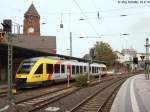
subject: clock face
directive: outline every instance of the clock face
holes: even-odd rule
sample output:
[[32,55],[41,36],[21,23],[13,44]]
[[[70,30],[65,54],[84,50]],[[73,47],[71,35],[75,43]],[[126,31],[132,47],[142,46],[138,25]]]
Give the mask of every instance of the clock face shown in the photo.
[[33,16],[30,16],[30,20],[34,19],[33,18]]
[[29,27],[31,28],[28,28],[28,33],[33,33],[34,32],[34,28],[33,27]]

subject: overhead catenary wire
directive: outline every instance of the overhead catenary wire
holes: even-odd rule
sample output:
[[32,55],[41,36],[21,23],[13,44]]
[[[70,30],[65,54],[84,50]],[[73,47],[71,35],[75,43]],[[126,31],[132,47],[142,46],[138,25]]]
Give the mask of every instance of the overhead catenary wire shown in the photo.
[[[139,5],[138,6],[134,6],[125,8],[117,8],[113,9],[101,10],[99,11],[104,13],[107,12],[112,12],[116,11],[117,12],[131,9],[141,8],[150,7],[150,5],[141,5],[143,6]],[[42,14],[53,15],[60,15],[60,12],[42,12]],[[72,15],[73,13],[73,15],[77,14],[77,15],[82,13],[76,12],[65,12],[61,14],[68,14],[66,15],[71,14]],[[15,8],[10,8],[13,10],[17,10],[19,12],[24,12],[24,10],[23,9]],[[92,12],[89,11],[87,12],[83,12],[86,14],[91,14],[89,13],[94,14],[98,12],[96,11],[90,11]],[[95,4],[95,6],[96,6],[96,5]]]
[[91,23],[86,15],[83,11],[80,6],[76,1],[77,0],[73,0],[74,2],[80,10],[83,16],[85,17],[88,22],[88,23],[91,27],[98,37],[100,37],[99,33],[97,32],[95,28]]

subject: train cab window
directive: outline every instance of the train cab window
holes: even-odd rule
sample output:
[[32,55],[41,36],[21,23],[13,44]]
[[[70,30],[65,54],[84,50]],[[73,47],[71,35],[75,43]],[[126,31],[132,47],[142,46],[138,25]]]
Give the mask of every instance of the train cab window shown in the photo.
[[43,64],[39,65],[39,66],[35,72],[35,74],[43,74]]
[[47,70],[47,74],[52,74],[53,72],[53,64],[47,64],[46,69]]
[[55,63],[54,68],[55,73],[60,73],[60,64],[56,64]]
[[79,66],[76,66],[76,74],[79,74]]
[[65,73],[65,65],[61,65],[61,73]]
[[72,73],[74,76],[75,72],[75,67],[76,66],[72,65]]

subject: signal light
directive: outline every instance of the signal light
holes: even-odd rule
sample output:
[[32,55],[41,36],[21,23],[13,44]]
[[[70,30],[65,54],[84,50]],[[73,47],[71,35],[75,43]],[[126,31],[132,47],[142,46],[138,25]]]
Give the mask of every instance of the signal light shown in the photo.
[[11,34],[12,30],[12,20],[8,19],[3,20],[3,24],[2,22],[3,27],[3,31],[10,32]]

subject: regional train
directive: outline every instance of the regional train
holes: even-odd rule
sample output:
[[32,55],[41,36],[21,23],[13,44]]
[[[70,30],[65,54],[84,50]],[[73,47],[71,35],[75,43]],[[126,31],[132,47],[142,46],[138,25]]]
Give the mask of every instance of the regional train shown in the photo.
[[[28,87],[40,85],[46,85],[52,82],[58,81],[61,80],[65,80],[69,79],[69,80],[73,79],[78,76],[82,74],[84,74],[88,72],[89,65],[88,62],[81,62],[74,60],[68,60],[60,59],[53,57],[37,57],[35,58],[31,58],[23,60],[20,65],[17,71],[16,76],[16,86],[19,87]],[[94,63],[90,64],[90,74],[96,76],[97,76],[101,73],[102,75],[106,74],[106,65],[97,63]]]

